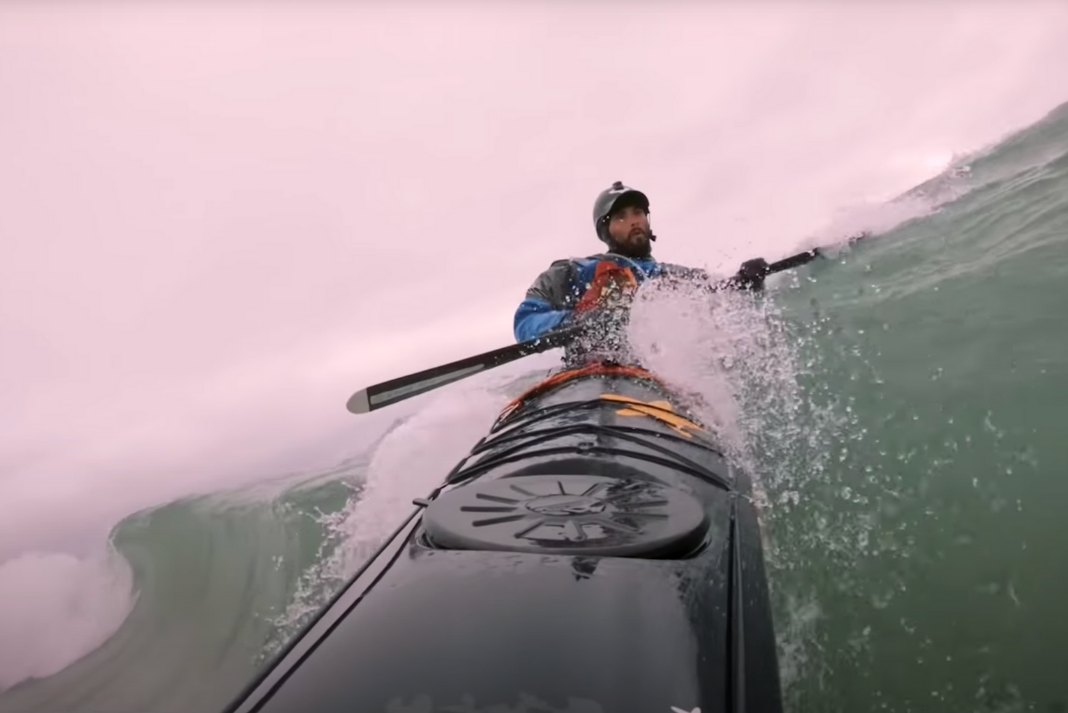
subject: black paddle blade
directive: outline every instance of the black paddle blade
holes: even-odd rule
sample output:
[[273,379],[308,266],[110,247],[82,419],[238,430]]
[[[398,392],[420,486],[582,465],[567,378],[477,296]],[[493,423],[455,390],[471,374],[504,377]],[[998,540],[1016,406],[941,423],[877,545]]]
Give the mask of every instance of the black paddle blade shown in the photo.
[[564,346],[577,334],[577,328],[571,327],[551,332],[543,337],[512,345],[374,385],[353,394],[347,402],[347,409],[353,413],[367,413],[432,390],[475,374],[529,355]]

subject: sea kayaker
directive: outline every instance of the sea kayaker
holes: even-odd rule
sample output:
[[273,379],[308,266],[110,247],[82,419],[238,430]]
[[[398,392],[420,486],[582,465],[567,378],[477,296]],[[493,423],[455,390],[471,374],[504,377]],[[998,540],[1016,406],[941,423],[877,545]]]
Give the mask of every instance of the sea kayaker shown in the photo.
[[[607,245],[608,251],[584,258],[556,260],[532,284],[514,315],[514,335],[519,342],[539,337],[550,331],[580,321],[611,320],[611,315],[624,313],[637,286],[648,279],[698,280],[707,285],[713,285],[707,271],[657,261],[651,254],[651,243],[657,239],[650,228],[649,201],[644,193],[617,181],[597,196],[593,211],[594,226],[598,238]],[[768,265],[763,258],[744,262],[736,276],[712,288],[728,287],[745,290],[761,290]]]

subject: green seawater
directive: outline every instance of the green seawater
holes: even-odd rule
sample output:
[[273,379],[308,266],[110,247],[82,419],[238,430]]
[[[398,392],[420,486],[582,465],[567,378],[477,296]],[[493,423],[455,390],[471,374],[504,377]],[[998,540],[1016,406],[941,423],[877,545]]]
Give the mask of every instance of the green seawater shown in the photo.
[[[816,427],[813,443],[767,443],[762,462],[771,502],[766,523],[773,543],[772,573],[792,711],[1068,711],[1068,559],[1067,480],[1068,332],[1068,115],[1063,111],[971,162],[969,179],[979,186],[933,213],[815,264],[781,295],[793,337],[813,368],[798,377],[809,406],[826,404],[839,421]],[[830,455],[819,474],[805,469],[818,455]]]

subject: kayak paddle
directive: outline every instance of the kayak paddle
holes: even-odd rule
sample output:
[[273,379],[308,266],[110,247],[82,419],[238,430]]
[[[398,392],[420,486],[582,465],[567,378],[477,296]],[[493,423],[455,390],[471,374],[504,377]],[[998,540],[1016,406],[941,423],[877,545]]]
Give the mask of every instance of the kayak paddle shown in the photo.
[[[385,407],[498,366],[514,361],[520,358],[564,346],[580,331],[581,327],[573,326],[552,331],[541,337],[526,341],[373,385],[354,393],[347,402],[347,409],[354,414],[365,413]],[[767,265],[765,276],[807,264],[822,254],[820,248],[815,248]],[[850,239],[850,244],[868,235],[863,234]]]

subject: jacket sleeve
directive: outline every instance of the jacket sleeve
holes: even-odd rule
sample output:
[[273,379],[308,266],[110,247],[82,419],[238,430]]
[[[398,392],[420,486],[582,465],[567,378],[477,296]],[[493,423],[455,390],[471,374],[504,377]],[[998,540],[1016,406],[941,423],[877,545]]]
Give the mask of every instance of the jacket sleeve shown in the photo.
[[746,291],[762,291],[764,287],[764,280],[763,276],[747,278],[742,272],[748,263],[743,263],[743,269],[728,278],[715,281],[706,270],[699,268],[691,268],[669,264],[662,264],[664,268],[664,274],[675,280],[704,285],[710,292],[718,292],[726,289]]
[[667,277],[681,281],[708,282],[712,281],[711,275],[705,270],[701,268],[692,268],[670,263],[661,263],[663,274]]
[[517,341],[522,342],[539,337],[563,324],[572,314],[573,301],[572,294],[573,268],[568,259],[555,262],[536,279],[528,290],[524,299],[517,308],[514,318],[514,334]]

